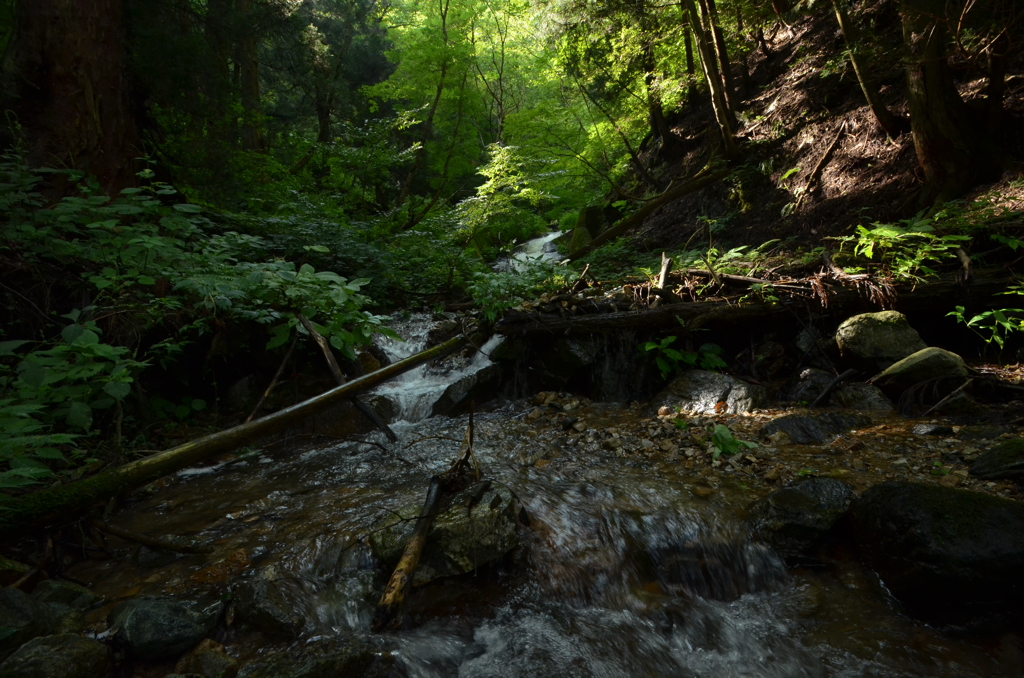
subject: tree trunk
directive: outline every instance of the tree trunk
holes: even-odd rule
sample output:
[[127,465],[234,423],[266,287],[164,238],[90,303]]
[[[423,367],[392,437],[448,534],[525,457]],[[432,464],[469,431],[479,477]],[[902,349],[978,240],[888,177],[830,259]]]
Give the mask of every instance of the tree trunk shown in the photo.
[[687,99],[690,106],[695,106],[697,97],[695,69],[692,46],[691,33],[692,29],[688,26],[684,28],[684,39],[687,79]]
[[944,3],[940,0],[912,0],[902,6],[903,35],[908,54],[906,70],[912,131],[917,156],[925,176],[925,189],[921,199],[924,206],[958,197],[977,184],[997,176],[999,164],[990,133],[976,117],[958,93],[947,62],[947,36],[943,19]]
[[723,85],[718,69],[710,37],[703,27],[696,7],[695,0],[681,0],[681,4],[684,14],[688,14],[691,26],[695,34],[703,72],[711,94],[713,107],[722,138],[725,156],[731,160],[739,157],[739,150],[734,137],[731,120],[732,113],[728,106],[723,90]]
[[135,112],[129,95],[130,87],[126,61],[125,14],[124,0],[21,0],[18,5],[15,30],[4,65],[9,90],[16,98],[7,104],[14,110],[28,140],[27,160],[31,166],[69,167],[83,170],[98,178],[101,188],[111,196],[136,183],[134,158],[140,154]]
[[265,140],[263,131],[258,56],[258,41],[252,25],[252,0],[236,0],[239,17],[243,27],[238,43],[238,60],[242,106],[244,110],[244,118],[242,130],[242,147],[246,150],[261,152],[265,150]]
[[725,98],[730,110],[730,121],[735,125],[734,113],[739,109],[734,78],[728,56],[727,48],[721,28],[715,0],[700,0],[702,10],[707,21],[707,29],[713,40],[714,49],[723,81]]
[[674,144],[675,137],[667,121],[661,101],[657,83],[656,62],[654,56],[654,47],[649,39],[644,48],[645,85],[646,89],[651,130],[653,134],[661,138],[661,154],[668,152]]
[[892,114],[881,99],[877,88],[866,79],[866,72],[861,57],[859,35],[843,4],[844,0],[833,0],[833,6],[843,35],[849,51],[849,58],[859,84],[870,108],[878,124],[889,137],[896,138],[905,130],[905,123]]

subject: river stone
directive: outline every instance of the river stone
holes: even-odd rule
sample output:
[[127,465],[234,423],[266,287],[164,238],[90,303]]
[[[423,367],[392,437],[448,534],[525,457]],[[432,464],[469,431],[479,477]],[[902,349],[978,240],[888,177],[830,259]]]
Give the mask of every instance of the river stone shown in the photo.
[[[763,405],[767,400],[767,393],[764,387],[757,385],[751,385],[723,374],[702,370],[687,370],[671,381],[650,403],[649,407],[654,413],[663,406],[699,414],[730,413],[738,413],[747,412]],[[725,402],[725,410],[720,404]]]
[[443,415],[448,416],[454,416],[466,411],[471,402],[481,403],[491,399],[496,395],[500,385],[501,367],[496,364],[491,364],[476,372],[462,377],[449,385],[432,407],[431,416]]
[[197,674],[206,678],[235,678],[238,672],[238,664],[236,660],[226,654],[224,646],[210,639],[204,639],[199,644],[180,659],[175,666],[175,672],[179,674]]
[[833,392],[829,401],[832,406],[850,409],[877,411],[894,411],[894,405],[879,388],[871,384],[860,382],[854,382],[843,385]]
[[869,416],[857,414],[833,412],[825,412],[811,415],[791,414],[772,420],[760,428],[758,432],[762,437],[767,437],[780,431],[786,433],[792,443],[808,445],[813,444],[825,444],[832,441],[836,435],[845,431],[870,425],[871,421]]
[[918,334],[911,326],[904,315],[895,311],[884,311],[880,312],[860,314],[849,318],[840,325],[834,337],[843,357],[858,365],[871,369],[883,369],[904,358],[927,347]]
[[853,489],[843,481],[827,478],[811,478],[774,492],[753,503],[748,509],[748,514],[758,535],[784,557],[807,555],[847,512],[854,497]]
[[969,470],[970,475],[986,480],[999,479],[1006,479],[1019,480],[1024,479],[1024,439],[1014,438],[1000,443],[980,454],[971,466]]
[[977,604],[1020,605],[1024,598],[1024,504],[985,494],[930,484],[890,481],[869,488],[852,504],[851,517],[863,560],[877,573],[894,596],[908,604],[937,611],[941,606],[955,612],[958,606]]
[[302,615],[296,612],[273,582],[260,578],[250,578],[243,581],[235,586],[232,591],[235,602],[237,619],[244,624],[262,632],[273,638],[292,639],[300,633],[305,621]]
[[112,671],[109,648],[103,643],[74,634],[61,634],[34,638],[23,645],[0,665],[0,675],[4,678],[101,678],[111,675]]
[[21,590],[4,586],[0,591],[0,660],[5,658],[30,639],[49,632],[48,616],[44,612],[43,606]]
[[814,368],[807,368],[800,372],[798,380],[790,390],[787,395],[790,400],[801,402],[812,402],[824,391],[834,378],[832,374],[823,370]]
[[391,675],[390,669],[394,662],[391,653],[381,651],[366,641],[350,639],[339,649],[326,650],[317,648],[278,653],[243,666],[237,678],[348,678],[383,678]]
[[159,660],[169,658],[182,653],[207,635],[214,628],[223,605],[217,604],[202,610],[195,604],[187,604],[169,598],[146,596],[127,601],[114,608],[108,618],[108,627],[116,633],[116,641],[125,647],[131,655],[144,660]]
[[943,396],[962,385],[968,373],[965,363],[960,356],[940,348],[930,347],[916,352],[892,365],[871,379],[871,382],[889,397],[898,400],[905,390],[922,382],[935,380],[934,390],[929,387],[929,392]]
[[86,587],[66,581],[46,580],[37,585],[32,594],[33,598],[39,602],[60,605],[79,610],[86,610],[101,599]]
[[[421,586],[435,579],[467,573],[486,563],[496,560],[517,546],[519,542],[517,527],[518,502],[510,489],[500,483],[490,482],[481,494],[479,484],[455,495],[444,510],[435,519],[413,579],[413,586]],[[421,509],[421,505],[410,505],[400,509],[377,525],[371,533],[370,544],[374,555],[390,567],[397,563],[412,532]]]

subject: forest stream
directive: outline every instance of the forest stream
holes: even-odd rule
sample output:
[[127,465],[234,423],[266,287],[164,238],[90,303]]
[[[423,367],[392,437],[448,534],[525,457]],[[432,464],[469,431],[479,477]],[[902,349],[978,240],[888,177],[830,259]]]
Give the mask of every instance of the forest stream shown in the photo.
[[[765,482],[729,468],[696,467],[683,456],[657,447],[638,455],[587,442],[593,431],[635,428],[668,437],[672,428],[632,406],[574,400],[564,408],[588,424],[584,432],[552,424],[525,400],[508,401],[476,416],[475,456],[483,475],[512,489],[529,515],[529,528],[520,529],[520,546],[503,558],[464,576],[439,579],[415,590],[407,602],[402,630],[366,636],[385,573],[372,557],[365,541],[375,524],[403,506],[419,506],[430,475],[444,471],[454,459],[468,416],[426,418],[430,404],[453,378],[489,363],[481,352],[456,374],[438,375],[423,367],[378,391],[398,403],[402,420],[391,425],[400,440],[392,445],[380,433],[316,444],[285,440],[214,465],[187,469],[148,488],[142,499],[114,517],[119,527],[148,534],[185,535],[216,546],[213,556],[162,554],[115,540],[117,558],[83,561],[66,572],[109,602],[87,617],[102,638],[103,621],[115,602],[142,595],[209,596],[248,576],[274,581],[302,628],[291,652],[314,652],[359,638],[389,662],[388,676],[734,676],[951,677],[1017,675],[1022,655],[1013,636],[971,628],[930,626],[906,616],[872,573],[846,557],[822,566],[790,569],[770,548],[753,541],[742,519],[743,508],[767,491]],[[236,624],[218,636],[243,667],[287,646]],[[417,350],[431,321],[425,314],[395,324],[409,341],[385,343],[394,357]],[[907,434],[914,421],[875,415],[896,436]],[[155,665],[140,675],[163,676]]]

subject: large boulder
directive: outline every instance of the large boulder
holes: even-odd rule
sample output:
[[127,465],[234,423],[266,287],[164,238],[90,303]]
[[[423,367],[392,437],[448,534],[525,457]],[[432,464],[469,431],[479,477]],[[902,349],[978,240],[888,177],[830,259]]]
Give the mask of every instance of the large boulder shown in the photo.
[[21,645],[34,637],[48,633],[50,624],[41,604],[19,589],[4,586],[0,591],[0,660],[4,659]]
[[501,379],[501,367],[496,364],[490,364],[479,370],[464,376],[449,385],[432,407],[431,416],[444,415],[449,416],[458,415],[465,411],[472,402],[481,403],[493,398],[498,391]]
[[911,326],[904,315],[895,311],[884,311],[880,312],[860,314],[849,318],[840,325],[835,336],[836,342],[843,357],[856,366],[872,371],[885,368],[902,359],[927,347],[918,334]]
[[0,675],[4,678],[104,678],[111,675],[112,671],[109,648],[103,643],[74,634],[61,634],[34,638],[23,645],[0,665]]
[[880,411],[894,411],[894,405],[878,387],[864,382],[852,382],[842,386],[832,393],[829,401],[832,406],[850,409]]
[[928,388],[929,395],[944,396],[962,385],[968,374],[967,367],[960,356],[940,348],[930,347],[916,352],[890,366],[874,377],[870,381],[891,399],[897,400],[907,388],[930,381]]
[[1014,438],[999,443],[979,455],[969,469],[970,475],[986,480],[1001,479],[1024,480],[1024,439]]
[[840,433],[853,429],[868,426],[872,422],[869,416],[857,414],[833,412],[825,412],[811,415],[792,414],[777,418],[762,426],[758,432],[764,438],[779,432],[785,433],[791,442],[797,444],[825,444],[830,442]]
[[[519,544],[517,521],[521,507],[510,489],[499,483],[485,481],[453,496],[445,509],[435,518],[412,582],[414,586],[420,586],[438,578],[463,574],[471,571],[482,565],[500,558]],[[370,542],[374,555],[388,565],[397,563],[412,532],[421,507],[417,505],[410,505],[400,509],[376,526],[371,533]]]
[[102,599],[86,587],[66,581],[46,580],[37,585],[31,596],[38,602],[64,606],[74,609],[85,610]]
[[723,374],[702,370],[687,370],[673,380],[651,401],[649,409],[656,413],[663,406],[699,414],[730,413],[748,412],[763,405],[767,400],[767,393],[764,387],[746,383]]
[[113,609],[108,618],[108,626],[115,634],[116,641],[134,657],[144,660],[157,660],[166,659],[180,654],[202,640],[215,627],[223,607],[220,602],[207,606],[162,597],[146,596],[124,602]]
[[944,608],[961,614],[971,604],[1020,606],[1024,597],[1024,504],[990,495],[936,485],[894,481],[870,487],[852,504],[851,518],[864,562],[878,573],[886,587],[900,600],[915,607],[940,611]]
[[303,615],[295,609],[286,599],[275,583],[266,579],[253,577],[244,580],[233,587],[232,591],[238,621],[271,637],[286,640],[292,639],[300,633],[305,621]]
[[808,555],[834,527],[847,512],[854,497],[853,488],[838,480],[826,478],[812,478],[773,492],[752,504],[748,509],[748,515],[758,536],[786,558]]

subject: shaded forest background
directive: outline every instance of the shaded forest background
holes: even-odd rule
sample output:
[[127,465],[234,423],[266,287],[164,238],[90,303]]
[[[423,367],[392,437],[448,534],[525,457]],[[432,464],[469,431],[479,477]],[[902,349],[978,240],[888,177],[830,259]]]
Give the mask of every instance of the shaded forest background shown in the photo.
[[[1021,246],[1024,139],[1024,8],[1014,0],[801,1],[693,0],[659,4],[645,0],[19,0],[2,5],[0,37],[4,44],[0,269],[0,430],[0,485],[14,489],[62,474],[71,477],[240,413],[231,406],[230,387],[251,372],[270,374],[311,323],[343,355],[349,375],[371,366],[370,337],[386,330],[380,311],[481,307],[489,318],[534,293],[565,284],[587,263],[607,279],[656,270],[661,251],[690,252],[692,262],[743,245],[809,262],[827,238],[862,233],[857,254],[873,259],[864,242],[911,259],[911,264],[861,262],[868,270],[927,278],[925,262],[958,248],[978,264],[1012,265]],[[519,243],[558,229],[572,265],[496,274],[490,264]],[[612,240],[607,227],[636,215],[627,238]]]

